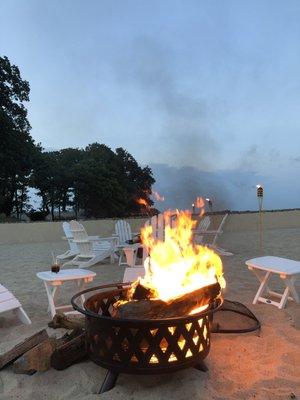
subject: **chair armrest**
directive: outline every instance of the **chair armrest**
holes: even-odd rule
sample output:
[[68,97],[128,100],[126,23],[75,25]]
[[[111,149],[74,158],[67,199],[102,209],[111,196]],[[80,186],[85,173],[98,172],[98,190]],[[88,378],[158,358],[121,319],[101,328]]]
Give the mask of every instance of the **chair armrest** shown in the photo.
[[78,240],[73,239],[73,242],[76,243],[90,243],[90,240],[82,239],[83,240],[76,239]]
[[117,247],[124,249],[128,248],[130,249],[134,248],[133,249],[143,248],[146,246],[141,243],[134,243],[134,244],[118,245]]
[[114,236],[108,237],[92,236],[88,236],[88,239],[91,241],[100,241],[98,242],[105,241],[114,241],[118,238]]
[[220,234],[224,232],[220,230],[206,230],[200,231],[200,230],[198,231],[194,231],[193,234],[196,235],[214,234]]

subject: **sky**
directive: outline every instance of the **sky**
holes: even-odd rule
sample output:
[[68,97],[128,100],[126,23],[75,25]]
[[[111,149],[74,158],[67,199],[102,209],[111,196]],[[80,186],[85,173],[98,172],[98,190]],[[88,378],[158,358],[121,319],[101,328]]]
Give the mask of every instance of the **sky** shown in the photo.
[[45,148],[83,147],[95,141],[104,143],[113,149],[124,146],[142,165],[150,164],[155,174],[156,187],[166,198],[165,206],[186,207],[196,195],[211,196],[217,208],[256,209],[255,184],[260,183],[265,186],[265,208],[300,207],[300,1],[259,0],[156,1],[152,0],[119,1],[83,0],[0,0],[0,56],[6,55],[12,63],[19,66],[23,78],[30,82],[31,92],[28,107],[33,138]]

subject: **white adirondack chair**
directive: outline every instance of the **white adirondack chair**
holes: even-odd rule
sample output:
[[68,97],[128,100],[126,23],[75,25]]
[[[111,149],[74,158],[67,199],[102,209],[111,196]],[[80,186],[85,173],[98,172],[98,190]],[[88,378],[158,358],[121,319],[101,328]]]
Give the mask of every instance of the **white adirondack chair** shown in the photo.
[[[219,254],[225,256],[230,256],[234,254],[232,253],[227,251],[217,246],[217,240],[219,236],[219,235],[223,233],[222,228],[228,216],[228,214],[224,214],[224,215],[219,225],[218,229],[214,230],[208,230],[209,227],[211,223],[211,219],[210,216],[206,216],[199,222],[199,226],[198,227],[194,232],[194,242],[201,245],[202,244],[213,249],[214,250]],[[209,235],[214,237],[210,243],[205,243],[204,240],[205,235]]]
[[[128,241],[132,241],[133,237],[137,235],[136,233],[132,233],[130,225],[127,221],[123,220],[118,220],[115,225],[115,232],[118,239],[118,243],[117,247],[119,251],[119,265],[128,265],[131,267],[135,266],[136,262],[137,254],[138,250],[141,246],[139,243],[129,244]],[[125,259],[123,262],[124,256],[125,254]]]
[[127,283],[128,282],[133,282],[139,278],[140,277],[144,277],[145,273],[145,271],[144,267],[134,267],[136,268],[128,267],[130,268],[126,268],[124,273],[123,282]]
[[82,224],[81,224],[76,221],[71,221],[70,223],[71,231],[74,237],[74,241],[77,245],[79,250],[79,254],[73,259],[63,264],[63,267],[69,265],[76,265],[80,268],[86,268],[98,263],[109,257],[113,263],[114,261],[114,255],[116,248],[116,238],[101,238],[97,236],[88,236],[86,231]]
[[27,314],[22,307],[22,306],[18,299],[8,290],[2,285],[0,283],[0,314],[9,311],[13,311],[24,324],[31,324],[31,321]]
[[118,237],[118,245],[122,246],[123,245],[128,245],[127,241],[129,241],[133,239],[133,235],[132,233],[130,224],[127,221],[123,220],[118,220],[115,225],[115,230],[116,234]]
[[[209,244],[204,244],[207,246],[212,248],[221,255],[227,256],[234,255],[221,248],[216,246],[216,242],[218,237],[222,232],[222,228],[227,218],[228,214],[225,214],[217,230],[208,230],[211,223],[211,220],[209,216],[205,216],[200,222],[198,228],[194,233],[194,239],[195,243],[199,244],[203,244],[204,235],[208,234],[210,235],[214,235],[212,242]],[[174,223],[176,220],[176,214],[170,215],[161,213],[152,217],[151,219],[145,222],[145,226],[152,226],[153,237],[158,240],[163,241],[165,238],[165,229],[167,225],[173,227]],[[135,280],[139,277],[143,277],[145,272],[143,266],[136,266],[135,263],[132,266],[136,268],[126,268],[124,273],[123,282],[131,282]],[[143,257],[143,263],[148,254],[147,249],[144,246]]]
[[55,257],[60,261],[62,261],[70,258],[74,258],[75,256],[79,254],[79,249],[77,243],[74,242],[74,239],[73,234],[71,230],[70,223],[66,222],[63,222],[62,226],[65,234],[65,238],[67,239],[70,249],[68,250],[64,253]]
[[[167,225],[173,226],[174,222],[176,219],[176,214],[171,215],[162,213],[152,217],[145,222],[145,226],[152,226],[153,237],[158,240],[163,241],[165,237],[165,229]],[[136,265],[136,256],[131,259],[132,263],[131,264],[127,263],[130,267],[135,267],[133,268],[126,268],[124,273],[123,282],[131,282],[135,280],[139,277],[144,277],[145,271],[143,265],[145,260],[148,255],[147,247],[139,245],[139,247],[143,247],[142,265]],[[123,251],[131,251],[128,247]]]

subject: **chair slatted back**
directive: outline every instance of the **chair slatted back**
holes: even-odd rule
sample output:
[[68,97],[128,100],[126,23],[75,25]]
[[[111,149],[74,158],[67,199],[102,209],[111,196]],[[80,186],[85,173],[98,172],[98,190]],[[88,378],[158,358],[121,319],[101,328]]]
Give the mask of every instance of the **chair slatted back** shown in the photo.
[[171,215],[162,213],[151,217],[151,219],[147,221],[146,220],[145,226],[147,226],[151,225],[152,227],[152,234],[155,239],[160,241],[164,241],[165,237],[165,232],[166,226],[171,226],[172,228],[176,219],[176,215]]
[[[207,231],[211,223],[211,220],[209,216],[205,216],[205,217],[201,219],[198,225],[198,226],[197,230],[202,231]],[[202,235],[197,237],[197,243],[199,244],[203,244],[204,240],[204,236]]]
[[74,239],[74,241],[78,247],[81,256],[92,256],[93,254],[93,246],[91,242],[88,237],[87,233],[83,225],[74,220],[73,219],[70,223],[71,232],[72,232]]
[[76,252],[78,251],[78,247],[76,243],[74,241],[74,237],[72,232],[71,229],[70,223],[64,221],[62,225],[64,233],[69,245],[71,251]]
[[118,236],[119,240],[119,244],[126,244],[127,241],[132,240],[132,233],[130,225],[127,221],[123,220],[118,220],[115,225],[115,231]]
[[206,217],[202,218],[200,222],[199,221],[198,229],[201,230],[206,231],[209,227],[211,223],[211,220],[209,216],[204,216]]

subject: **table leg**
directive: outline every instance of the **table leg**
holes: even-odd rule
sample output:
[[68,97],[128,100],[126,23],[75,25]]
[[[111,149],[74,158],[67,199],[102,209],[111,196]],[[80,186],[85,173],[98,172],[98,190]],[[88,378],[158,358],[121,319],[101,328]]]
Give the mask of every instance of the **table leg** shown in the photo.
[[263,297],[262,296],[267,287],[267,285],[271,275],[271,272],[267,272],[264,277],[255,272],[257,271],[253,270],[254,274],[257,276],[261,283],[259,288],[254,298],[253,303],[253,304],[257,304],[259,297]]
[[286,288],[283,293],[281,299],[281,300],[278,306],[279,309],[283,309],[285,306],[288,299],[289,291],[289,287],[286,287]]
[[[85,284],[85,283],[84,279],[80,280],[77,280],[77,287],[79,292],[83,290],[84,290]],[[84,305],[85,297],[84,295],[81,295],[81,300],[82,306]]]
[[[57,293],[58,287],[59,286],[54,286],[51,290],[51,285],[50,287],[51,293],[53,300],[54,304],[55,302],[55,298]],[[47,311],[50,312],[50,305],[48,302],[48,307]]]
[[51,284],[47,283],[49,282],[44,281],[45,286],[48,299],[49,308],[51,316],[52,319],[54,317],[56,313],[56,309],[54,301],[54,296],[56,292],[56,287],[54,287],[53,291],[51,288]]
[[123,251],[125,254],[126,258],[126,262],[129,267],[135,267],[136,263],[137,253],[137,248],[124,248]]
[[284,282],[286,286],[286,291],[288,288],[288,290],[295,301],[295,302],[299,304],[300,303],[300,299],[298,294],[294,285],[295,279],[296,281],[295,277],[291,276],[293,277],[284,276],[286,277],[283,277]]

